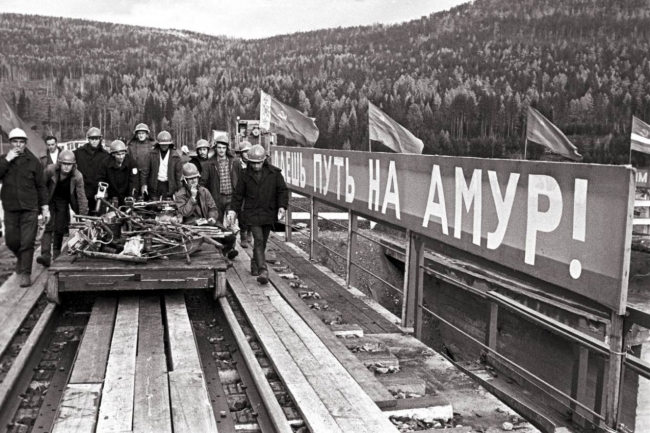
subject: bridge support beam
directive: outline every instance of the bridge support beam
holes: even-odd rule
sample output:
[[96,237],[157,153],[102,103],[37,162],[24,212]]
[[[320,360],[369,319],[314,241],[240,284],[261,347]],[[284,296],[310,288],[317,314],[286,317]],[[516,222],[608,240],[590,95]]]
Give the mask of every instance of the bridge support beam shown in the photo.
[[421,307],[423,300],[423,286],[424,244],[419,236],[410,230],[407,230],[407,243],[405,263],[405,273],[403,294],[402,317],[402,326],[408,328],[414,328],[416,338],[421,339],[422,327],[422,311]]

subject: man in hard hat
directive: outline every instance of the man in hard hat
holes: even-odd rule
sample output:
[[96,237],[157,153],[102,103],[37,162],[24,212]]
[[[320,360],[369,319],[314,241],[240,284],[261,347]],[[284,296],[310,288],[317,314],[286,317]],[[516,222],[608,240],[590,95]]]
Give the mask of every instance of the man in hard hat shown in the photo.
[[[250,227],[246,221],[246,217],[245,213],[241,212],[238,215],[239,226],[241,230],[240,231],[240,243],[243,248],[248,248],[249,244],[253,243],[252,233]],[[240,173],[242,173],[246,170],[248,162],[248,153],[252,146],[250,142],[246,141],[242,141],[240,145],[239,151],[235,152],[240,155]]]
[[94,212],[97,207],[95,197],[98,191],[98,185],[100,173],[99,168],[103,166],[111,157],[101,144],[102,138],[101,131],[95,127],[91,127],[87,133],[87,142],[77,149],[73,151],[75,155],[76,167],[83,175],[85,191],[90,212]]
[[41,255],[37,258],[37,262],[45,266],[50,266],[52,260],[56,259],[61,252],[64,235],[70,224],[70,207],[77,214],[88,215],[88,204],[85,191],[83,175],[75,168],[76,163],[75,154],[69,150],[63,150],[59,155],[56,163],[47,166],[44,171],[44,178],[48,193],[48,200],[51,217],[41,239]]
[[[199,184],[200,173],[195,165],[188,162],[183,165],[182,187],[174,196],[178,212],[183,216],[183,222],[191,224],[201,219],[205,219],[210,225],[225,229],[218,219],[218,211],[215,203],[209,191],[204,187]],[[236,241],[235,235],[230,234],[225,236],[221,241],[223,245],[223,252],[226,257],[231,260],[238,256],[238,252],[233,248]]]
[[211,146],[207,140],[202,139],[197,141],[196,146],[197,155],[190,158],[189,162],[195,165],[201,175],[199,182],[200,185],[208,189],[215,202],[218,200],[219,194],[219,179],[216,166],[209,160],[208,154]]
[[27,135],[22,129],[16,128],[9,132],[11,148],[7,154],[0,157],[0,179],[2,186],[0,196],[4,212],[4,220],[6,232],[6,245],[17,258],[16,273],[19,277],[19,283],[21,287],[31,286],[31,274],[35,240],[37,232],[39,209],[42,214],[45,223],[49,223],[50,213],[47,203],[47,191],[43,177],[43,167],[40,160],[26,148],[27,142]]
[[107,197],[110,200],[117,197],[119,205],[124,205],[124,199],[127,197],[135,197],[139,192],[139,172],[136,160],[127,153],[127,146],[122,140],[115,140],[111,143],[109,152],[111,156],[100,169],[100,174],[99,181],[104,182],[108,184]]
[[152,199],[156,200],[160,198],[168,198],[181,188],[182,164],[180,155],[175,150],[175,146],[170,133],[166,131],[161,131],[157,137],[157,142],[147,156],[147,161],[140,171],[140,184],[142,194],[147,196]]
[[219,210],[219,216],[222,221],[226,213],[230,208],[232,198],[239,176],[241,169],[239,159],[234,157],[229,148],[229,141],[227,136],[222,136],[217,139],[215,147],[216,152],[213,161],[217,169],[218,177],[218,188],[219,194],[215,201]]
[[60,151],[58,147],[58,142],[55,136],[50,135],[45,138],[45,142],[47,150],[46,154],[43,158],[43,165],[47,166],[58,163],[57,162]]
[[251,275],[258,275],[257,281],[263,284],[268,284],[268,274],[265,253],[267,241],[273,224],[279,219],[283,219],[289,198],[288,190],[280,169],[270,164],[266,159],[266,152],[263,146],[254,144],[248,153],[249,162],[246,170],[242,173],[236,188],[232,203],[232,209],[228,213],[228,220],[233,223],[238,214],[246,214],[246,223],[250,225],[254,240],[253,253],[253,259],[251,263]]
[[147,161],[148,155],[151,151],[155,143],[155,141],[151,134],[149,127],[145,123],[140,123],[135,128],[133,136],[128,143],[127,150],[127,154],[131,156],[136,162],[138,170],[142,170]]

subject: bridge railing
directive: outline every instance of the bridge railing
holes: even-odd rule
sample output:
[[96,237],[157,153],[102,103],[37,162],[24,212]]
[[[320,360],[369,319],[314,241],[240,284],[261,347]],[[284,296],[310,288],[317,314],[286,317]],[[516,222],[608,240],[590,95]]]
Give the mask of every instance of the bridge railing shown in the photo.
[[[402,299],[402,327],[412,328],[416,338],[422,339],[424,313],[450,327],[482,348],[490,360],[505,366],[565,406],[575,422],[589,425],[600,431],[627,431],[617,423],[622,403],[623,379],[627,371],[633,372],[646,380],[650,380],[650,364],[626,351],[618,352],[612,349],[617,342],[625,349],[627,336],[633,324],[650,329],[650,314],[630,307],[624,320],[615,320],[621,316],[614,315],[608,326],[607,344],[525,306],[495,291],[482,292],[458,279],[451,277],[425,265],[426,245],[434,240],[402,228],[406,239],[404,286],[400,288],[386,281],[354,260],[359,237],[379,244],[384,248],[392,248],[359,230],[358,221],[360,217],[372,220],[368,215],[358,213],[327,201],[322,201],[313,196],[306,195],[309,205],[309,210],[290,204],[285,217],[285,240],[292,242],[292,211],[309,212],[309,259],[316,258],[315,246],[320,246],[345,263],[347,286],[351,285],[352,267],[358,268],[400,294]],[[574,347],[574,362],[570,393],[566,393],[534,373],[501,354],[497,349],[498,341],[497,322],[501,309],[513,313],[535,324],[572,343]],[[424,305],[424,273],[472,293],[487,301],[485,341],[480,341]],[[347,253],[345,257],[319,240],[319,222],[323,222],[342,231],[347,231]],[[589,366],[593,361],[599,365],[596,380],[596,396],[592,406],[585,404]],[[326,219],[319,215],[319,202],[348,213],[347,225]],[[390,222],[379,220],[378,223],[400,230]],[[544,427],[546,421],[541,417],[537,420],[538,426]],[[613,374],[613,369],[621,369],[622,374]],[[616,407],[607,407],[612,401],[617,402]]]

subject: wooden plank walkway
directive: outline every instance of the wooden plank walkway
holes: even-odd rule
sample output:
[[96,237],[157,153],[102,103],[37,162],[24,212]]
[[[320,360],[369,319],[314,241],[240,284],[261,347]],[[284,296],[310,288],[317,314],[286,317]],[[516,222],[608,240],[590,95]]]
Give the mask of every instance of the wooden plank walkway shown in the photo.
[[153,433],[196,432],[217,433],[216,421],[202,373],[199,355],[182,293],[174,292],[164,297],[171,364],[178,368],[168,372],[168,356],[165,351],[163,313],[160,296],[126,296],[119,298],[98,298],[95,303],[73,367],[70,380],[64,391],[56,416],[54,432],[98,433],[111,432],[149,432]]
[[322,298],[318,302],[327,302],[333,308],[341,312],[343,323],[358,324],[366,334],[401,333],[400,328],[389,321],[367,305],[360,299],[331,279],[302,256],[295,252],[281,240],[272,235],[269,239],[269,244],[276,252],[277,258],[284,264],[290,264],[291,268],[309,288],[304,290],[317,291]]
[[[271,284],[263,286],[256,282],[256,278],[250,275],[250,258],[240,249],[240,259],[234,262],[233,269],[227,272],[228,281],[270,359],[294,400],[298,402],[301,413],[312,432],[385,432],[398,431],[395,427],[314,331]],[[278,280],[277,275],[271,275],[272,280]]]

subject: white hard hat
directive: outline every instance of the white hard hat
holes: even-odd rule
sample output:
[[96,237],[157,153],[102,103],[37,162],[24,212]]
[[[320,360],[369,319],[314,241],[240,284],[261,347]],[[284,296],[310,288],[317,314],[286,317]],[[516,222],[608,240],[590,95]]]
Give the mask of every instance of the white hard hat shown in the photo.
[[17,138],[22,138],[26,140],[28,139],[26,134],[25,131],[19,128],[15,128],[9,132],[9,140],[10,140]]

